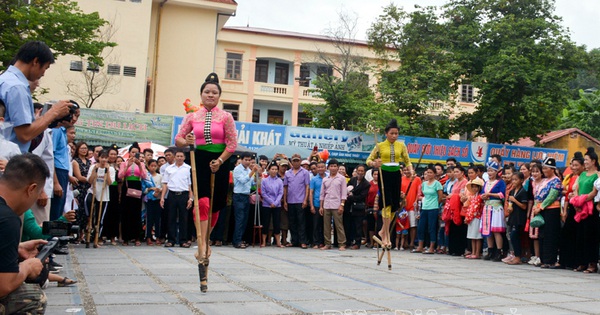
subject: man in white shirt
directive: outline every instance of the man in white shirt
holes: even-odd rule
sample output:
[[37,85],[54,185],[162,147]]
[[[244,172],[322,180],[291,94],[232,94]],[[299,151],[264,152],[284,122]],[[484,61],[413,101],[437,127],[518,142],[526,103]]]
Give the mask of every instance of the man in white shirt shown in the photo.
[[185,156],[182,150],[175,153],[175,163],[166,168],[162,180],[163,188],[161,194],[160,206],[165,209],[165,197],[167,190],[169,193],[169,201],[167,210],[168,214],[169,224],[168,240],[165,244],[165,247],[172,247],[177,243],[182,247],[189,248],[192,243],[187,241],[188,210],[193,206],[193,196],[191,186],[191,167],[184,163]]
[[[167,235],[169,226],[168,211],[161,211],[161,226],[159,238],[160,242],[165,242],[166,236]],[[175,161],[175,152],[172,148],[168,148],[164,153],[165,159],[167,163],[166,163],[160,167],[159,172],[162,176],[166,172],[167,166],[174,165]],[[168,193],[167,191],[164,197],[165,201],[164,209],[169,209],[168,200]]]

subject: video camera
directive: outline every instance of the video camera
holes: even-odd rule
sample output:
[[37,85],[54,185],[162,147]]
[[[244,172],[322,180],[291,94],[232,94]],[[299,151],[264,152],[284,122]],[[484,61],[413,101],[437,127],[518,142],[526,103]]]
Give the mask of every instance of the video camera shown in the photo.
[[[38,254],[36,256],[44,265],[46,260],[46,259],[58,249],[62,247],[67,243],[76,239],[71,235],[79,233],[79,226],[70,223],[58,221],[44,221],[42,227],[42,233],[52,237],[47,244],[40,246]],[[25,281],[28,283],[34,283],[43,286],[47,279],[49,273],[47,268],[43,268],[41,273],[37,278]]]
[[[66,116],[59,118],[52,122],[49,126],[49,128],[54,128],[61,122],[67,121],[67,122],[72,120],[75,113],[80,109],[80,105],[76,102],[73,100],[69,100],[69,101],[72,105],[70,108],[69,112]],[[52,106],[52,105],[56,103],[56,101],[53,101],[45,103],[42,111],[42,115],[46,113]]]

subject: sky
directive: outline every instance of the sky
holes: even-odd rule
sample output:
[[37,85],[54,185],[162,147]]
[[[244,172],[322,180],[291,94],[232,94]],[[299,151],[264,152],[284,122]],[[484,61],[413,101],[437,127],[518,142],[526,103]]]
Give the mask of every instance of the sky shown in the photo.
[[[422,6],[432,5],[439,6],[447,2],[442,0],[347,0],[237,0],[238,5],[236,16],[229,19],[226,26],[247,26],[289,31],[312,34],[324,34],[328,28],[335,27],[338,20],[338,11],[346,12],[350,15],[358,16],[358,24],[357,39],[366,39],[366,31],[382,12],[384,7],[391,3],[404,7],[405,10],[412,11],[416,3]],[[579,45],[586,45],[588,49],[600,48],[600,0],[555,0],[556,9],[555,14],[563,18],[563,26],[570,30],[572,40]]]

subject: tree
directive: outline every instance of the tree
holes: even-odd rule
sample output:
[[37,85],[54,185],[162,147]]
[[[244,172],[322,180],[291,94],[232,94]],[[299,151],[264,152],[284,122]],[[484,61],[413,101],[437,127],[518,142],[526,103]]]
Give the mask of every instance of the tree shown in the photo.
[[[100,97],[107,94],[115,94],[119,92],[121,76],[109,73],[107,69],[91,61],[81,57],[80,59],[83,66],[87,64],[87,67],[82,67],[81,75],[76,79],[65,81],[65,90],[68,95],[73,95],[76,100],[87,108],[91,108]],[[114,18],[111,22],[100,28],[97,38],[102,42],[109,43],[113,37],[117,30]],[[110,64],[112,63],[119,64],[118,57],[114,55],[114,46],[107,46],[102,51],[99,57]]]
[[564,110],[562,120],[561,128],[571,128],[576,127],[596,138],[600,138],[600,90],[590,93],[586,93],[580,89],[579,94],[579,100],[571,100],[568,107]]
[[445,28],[452,43],[452,51],[462,66],[462,76],[469,79],[472,85],[478,89],[477,106],[474,113],[461,115],[456,121],[456,130],[464,132],[475,131],[477,136],[486,136],[489,142],[504,143],[511,143],[523,137],[538,138],[538,136],[558,127],[560,113],[569,100],[569,91],[568,82],[575,77],[575,70],[583,51],[570,40],[567,30],[561,26],[561,18],[554,15],[554,0],[490,0],[486,1],[466,0],[452,0],[444,8]]
[[[447,137],[451,134],[448,125],[448,121],[453,102],[451,101],[456,95],[457,78],[456,74],[458,65],[454,62],[453,57],[446,49],[449,45],[448,40],[445,36],[444,26],[438,20],[435,7],[415,7],[419,10],[410,13],[393,5],[385,8],[384,13],[371,27],[369,31],[369,40],[378,54],[383,58],[401,63],[398,67],[381,73],[378,87],[381,102],[390,106],[402,116],[407,122],[401,126],[400,132],[407,135],[437,137]],[[439,107],[440,102],[450,106]]]
[[331,28],[327,32],[336,53],[328,53],[318,48],[318,54],[315,62],[331,69],[331,73],[325,72],[312,81],[315,87],[312,91],[314,95],[324,100],[325,104],[318,105],[308,104],[302,104],[304,111],[313,119],[312,126],[322,128],[332,128],[340,130],[346,130],[365,131],[370,128],[378,128],[384,125],[383,120],[391,117],[386,108],[376,105],[374,92],[369,85],[368,73],[370,69],[362,56],[359,56],[355,48],[356,26],[358,20],[340,12],[340,25],[336,28]]
[[569,82],[569,86],[571,90],[572,98],[574,99],[578,99],[580,95],[580,90],[595,89],[597,90],[600,89],[600,48],[595,48],[590,51],[586,54],[584,59],[583,64],[577,71],[575,79]]
[[26,2],[22,0],[0,0],[0,70],[7,68],[10,62],[14,57],[21,45],[30,40],[37,40],[44,41],[54,52],[56,57],[66,54],[70,54],[83,57],[96,64],[102,65],[103,61],[100,55],[104,47],[114,47],[117,43],[100,41],[97,37],[99,29],[108,22],[100,18],[97,12],[86,14],[81,11],[75,2],[67,0],[30,0]]
[[477,92],[474,100],[477,104],[474,113],[461,113],[452,122],[450,130],[454,133],[467,133],[486,137],[488,141],[500,143],[513,142],[523,137],[534,138],[558,126],[558,115],[569,99],[568,82],[575,77],[575,69],[580,62],[583,49],[574,45],[565,29],[560,25],[561,19],[554,15],[554,0],[451,0],[440,9],[440,15],[435,7],[417,8],[415,12],[409,14],[391,6],[372,28],[370,39],[377,48],[392,44],[397,49],[399,58],[402,63],[394,89],[401,91],[389,93],[382,89],[382,95],[388,95],[412,121],[417,122],[428,100],[453,100],[448,89],[456,91],[459,84],[471,84]]

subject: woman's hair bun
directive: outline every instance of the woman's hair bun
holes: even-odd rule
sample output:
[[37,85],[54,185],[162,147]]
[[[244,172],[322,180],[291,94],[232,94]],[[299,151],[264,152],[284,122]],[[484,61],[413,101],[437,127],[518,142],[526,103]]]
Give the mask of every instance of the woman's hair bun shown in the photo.
[[595,152],[595,148],[593,147],[588,147],[587,150],[586,154],[590,153],[594,153]]
[[580,151],[578,151],[574,153],[574,159],[579,159],[583,160],[584,156],[583,155]]
[[219,83],[219,79],[217,74],[213,72],[208,75],[205,80],[205,83],[214,83],[218,84]]

